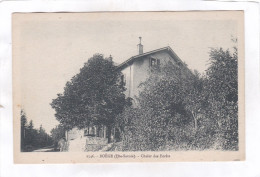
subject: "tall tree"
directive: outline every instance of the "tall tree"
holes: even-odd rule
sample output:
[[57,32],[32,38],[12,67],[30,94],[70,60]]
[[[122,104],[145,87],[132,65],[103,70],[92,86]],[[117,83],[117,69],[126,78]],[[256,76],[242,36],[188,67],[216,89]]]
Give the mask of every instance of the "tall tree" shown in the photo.
[[37,141],[36,143],[37,139],[36,137],[37,135],[37,131],[38,130],[34,129],[33,121],[31,120],[30,119],[27,131],[27,135],[26,140],[28,145],[37,146]]
[[195,70],[194,73],[194,77],[190,77],[188,81],[187,83],[186,81],[185,95],[183,95],[184,102],[183,100],[184,106],[186,111],[187,110],[193,119],[194,123],[194,130],[197,131],[198,129],[198,124],[200,116],[198,116],[202,113],[202,109],[205,99],[203,92],[203,90],[205,78],[203,78],[199,72]]
[[26,142],[26,133],[28,125],[27,124],[27,119],[25,111],[22,109],[20,114],[21,116],[21,133],[20,131],[21,135],[21,150],[23,151],[25,147],[26,143],[25,140]]
[[207,96],[208,103],[209,103],[205,113],[207,117],[212,117],[211,122],[214,122],[214,127],[215,133],[216,138],[218,139],[219,145],[222,149],[229,150],[234,150],[238,149],[238,64],[237,49],[238,48],[234,47],[234,53],[229,50],[217,49],[212,49],[210,52],[210,65],[207,71],[207,81],[205,85],[205,92]]
[[41,124],[39,130],[35,129],[32,120],[29,121],[29,125],[28,123],[26,114],[24,110],[21,110],[21,151],[32,151],[33,149],[38,148],[44,147],[52,144],[52,138],[47,134]]
[[238,98],[238,65],[237,50],[238,49],[234,48],[234,53],[232,53],[228,50],[224,51],[221,47],[220,49],[211,49],[210,54],[210,60],[209,58],[210,65],[207,71],[208,82],[209,81],[208,87],[210,90],[215,99],[222,101],[237,102]]
[[111,130],[115,123],[115,118],[118,114],[122,112],[124,106],[127,102],[124,93],[125,89],[123,85],[118,82],[118,79],[121,74],[116,67],[110,58],[105,58],[100,54],[96,54],[89,59],[87,63],[85,63],[83,68],[81,68],[79,73],[72,78],[65,86],[63,94],[58,94],[58,97],[52,101],[51,106],[55,109],[56,113],[55,115],[57,120],[67,129],[70,129],[74,127],[83,128],[87,126],[97,125],[104,125],[108,127],[108,138],[110,138]]

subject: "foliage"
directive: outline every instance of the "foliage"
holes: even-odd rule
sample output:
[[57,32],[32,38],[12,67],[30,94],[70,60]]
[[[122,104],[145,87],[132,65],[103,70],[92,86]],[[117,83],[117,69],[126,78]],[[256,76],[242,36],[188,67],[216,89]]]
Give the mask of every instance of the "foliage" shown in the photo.
[[219,101],[237,102],[238,98],[238,81],[237,68],[238,64],[237,55],[237,51],[236,47],[235,50],[233,54],[231,54],[229,50],[224,51],[221,47],[220,49],[211,49],[210,54],[210,65],[206,72],[207,73],[208,81],[207,89],[209,89],[211,93],[211,96],[215,99]]
[[138,96],[138,108],[126,108],[122,114],[118,118],[118,123],[121,127],[123,134],[123,144],[125,150],[147,151],[148,150],[186,150],[190,149],[197,150],[209,149],[238,150],[238,109],[237,102],[238,98],[237,77],[237,49],[232,55],[229,50],[217,49],[212,49],[210,52],[209,66],[204,77],[196,71],[192,74],[185,68],[170,62],[166,65],[154,70],[151,75],[141,86],[142,90]]
[[25,145],[26,145],[25,140],[25,131],[27,128],[27,120],[26,115],[24,111],[25,110],[21,110],[21,114],[20,112],[21,116],[21,135],[20,133],[21,137],[21,149],[24,149]]
[[98,125],[104,125],[108,127],[108,133],[110,138],[111,130],[115,123],[115,117],[122,112],[123,108],[127,104],[127,100],[124,94],[125,89],[123,85],[119,84],[118,79],[121,74],[117,69],[113,62],[109,59],[104,59],[103,55],[99,54],[95,54],[92,58],[89,59],[87,63],[85,63],[83,68],[81,68],[79,73],[72,78],[65,86],[63,94],[58,94],[58,97],[52,101],[51,106],[55,109],[56,113],[55,115],[57,120],[61,123],[61,125],[67,129],[71,129],[74,127],[83,128],[87,126]]
[[214,130],[219,144],[218,148],[226,150],[238,150],[238,86],[238,75],[237,70],[238,65],[237,50],[235,47],[233,54],[228,50],[224,51],[221,47],[220,49],[212,49],[210,53],[210,66],[207,70],[207,80],[205,88],[208,103],[205,112],[205,116],[213,118],[214,124]]
[[[193,92],[199,92],[197,87],[201,87],[198,79],[194,75],[175,64],[170,62],[159,70],[154,70],[151,75],[141,86],[142,91],[138,98],[138,107],[130,111],[125,111],[123,115],[124,118],[131,121],[127,126],[125,138],[128,142],[125,144],[127,145],[126,149],[139,150],[160,150],[165,149],[170,141],[180,144],[180,141],[188,143],[193,132],[194,120],[189,109],[190,101],[192,98],[187,97],[187,95],[192,95]],[[187,131],[189,129],[192,131]]]
[[64,127],[61,125],[59,125],[57,126],[51,130],[51,136],[53,140],[54,144],[54,148],[57,149],[58,145],[58,143],[61,139],[65,139],[65,131],[66,131]]
[[65,138],[65,128],[63,126],[59,125],[57,126],[51,130],[51,136],[54,142],[58,142],[60,139]]
[[52,145],[52,139],[45,131],[42,127],[41,125],[39,129],[39,130],[34,128],[33,122],[31,119],[28,125],[28,123],[26,114],[24,110],[21,110],[21,151],[32,151],[33,149],[40,148]]

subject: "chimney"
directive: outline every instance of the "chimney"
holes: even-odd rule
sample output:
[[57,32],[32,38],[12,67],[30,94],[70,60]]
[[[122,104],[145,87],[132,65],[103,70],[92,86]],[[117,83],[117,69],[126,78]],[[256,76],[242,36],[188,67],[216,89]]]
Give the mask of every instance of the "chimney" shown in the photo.
[[139,54],[143,54],[143,45],[141,43],[142,37],[139,37],[140,41],[140,43],[138,45],[138,50]]

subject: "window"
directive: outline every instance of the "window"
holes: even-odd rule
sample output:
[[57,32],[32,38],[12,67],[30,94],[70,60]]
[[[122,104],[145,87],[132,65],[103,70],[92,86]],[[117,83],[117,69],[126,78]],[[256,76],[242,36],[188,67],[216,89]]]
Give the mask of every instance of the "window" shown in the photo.
[[156,59],[152,58],[151,59],[151,64],[149,65],[154,66],[156,65]]
[[160,59],[157,59],[157,65],[160,66]]
[[150,65],[151,67],[160,66],[160,59],[150,58]]

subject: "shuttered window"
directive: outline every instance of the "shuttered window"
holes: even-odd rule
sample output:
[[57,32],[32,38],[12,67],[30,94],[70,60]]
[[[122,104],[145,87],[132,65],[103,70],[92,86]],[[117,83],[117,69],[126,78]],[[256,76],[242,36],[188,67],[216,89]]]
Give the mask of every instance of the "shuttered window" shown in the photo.
[[150,67],[159,66],[160,66],[160,59],[150,58]]

